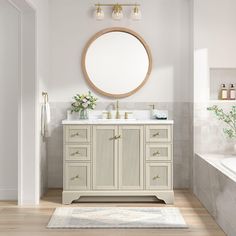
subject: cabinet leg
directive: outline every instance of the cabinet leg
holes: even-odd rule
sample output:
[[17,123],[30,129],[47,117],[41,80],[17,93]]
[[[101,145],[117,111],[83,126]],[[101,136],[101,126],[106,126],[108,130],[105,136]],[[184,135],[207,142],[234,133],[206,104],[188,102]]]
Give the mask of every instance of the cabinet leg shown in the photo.
[[63,192],[62,195],[62,203],[66,205],[73,204],[71,203],[75,200],[79,200],[80,196],[78,193],[72,192],[74,193]]
[[157,198],[164,201],[166,204],[174,204],[174,192],[172,191],[171,191],[164,193],[160,193],[155,195],[156,197]]

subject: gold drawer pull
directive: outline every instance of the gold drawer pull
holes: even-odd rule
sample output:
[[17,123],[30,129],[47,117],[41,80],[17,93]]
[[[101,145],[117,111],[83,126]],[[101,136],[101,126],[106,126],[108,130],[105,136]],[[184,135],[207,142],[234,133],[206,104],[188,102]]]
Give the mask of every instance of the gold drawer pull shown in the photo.
[[160,178],[159,175],[157,175],[155,176],[151,179],[156,180]]
[[73,153],[72,152],[71,156],[80,155],[80,153],[81,152],[77,151]]
[[160,155],[160,153],[161,152],[157,151],[153,153],[153,157],[154,156]]
[[153,133],[153,137],[159,136],[161,134],[158,132],[154,134]]
[[80,133],[76,132],[78,133],[71,134],[71,137],[80,136]]
[[80,178],[79,175],[77,175],[73,177],[72,176],[71,180],[79,179]]
[[116,135],[113,137],[109,139],[111,140],[116,140],[121,138],[121,135]]

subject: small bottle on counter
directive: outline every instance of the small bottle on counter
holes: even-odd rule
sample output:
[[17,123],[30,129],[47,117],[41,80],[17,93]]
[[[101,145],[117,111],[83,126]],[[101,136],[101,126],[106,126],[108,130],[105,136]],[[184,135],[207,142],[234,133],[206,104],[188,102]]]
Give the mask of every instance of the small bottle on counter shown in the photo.
[[156,119],[157,109],[155,109],[155,105],[153,103],[152,105],[148,105],[151,107],[150,114],[151,119]]
[[220,99],[223,100],[227,100],[228,98],[228,90],[226,88],[225,84],[222,84],[221,86],[220,95]]
[[234,84],[230,84],[229,95],[229,99],[231,100],[235,100],[236,98],[236,92]]

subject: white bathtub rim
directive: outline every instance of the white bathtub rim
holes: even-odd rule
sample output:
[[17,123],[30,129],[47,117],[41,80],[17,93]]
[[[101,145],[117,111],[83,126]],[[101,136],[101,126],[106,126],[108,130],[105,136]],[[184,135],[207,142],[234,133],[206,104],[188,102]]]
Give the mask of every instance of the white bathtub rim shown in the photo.
[[[236,161],[236,157],[232,156],[232,157],[222,159],[221,162],[221,164],[235,175],[236,175]],[[234,164],[235,166],[233,166]]]

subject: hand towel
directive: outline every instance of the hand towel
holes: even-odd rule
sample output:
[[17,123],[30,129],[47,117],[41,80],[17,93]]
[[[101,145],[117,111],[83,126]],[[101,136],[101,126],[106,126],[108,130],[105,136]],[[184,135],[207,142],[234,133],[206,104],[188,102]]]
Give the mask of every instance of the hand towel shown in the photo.
[[42,137],[50,137],[51,134],[49,125],[51,120],[50,107],[49,103],[47,102],[45,103],[43,103],[41,107],[41,133]]

